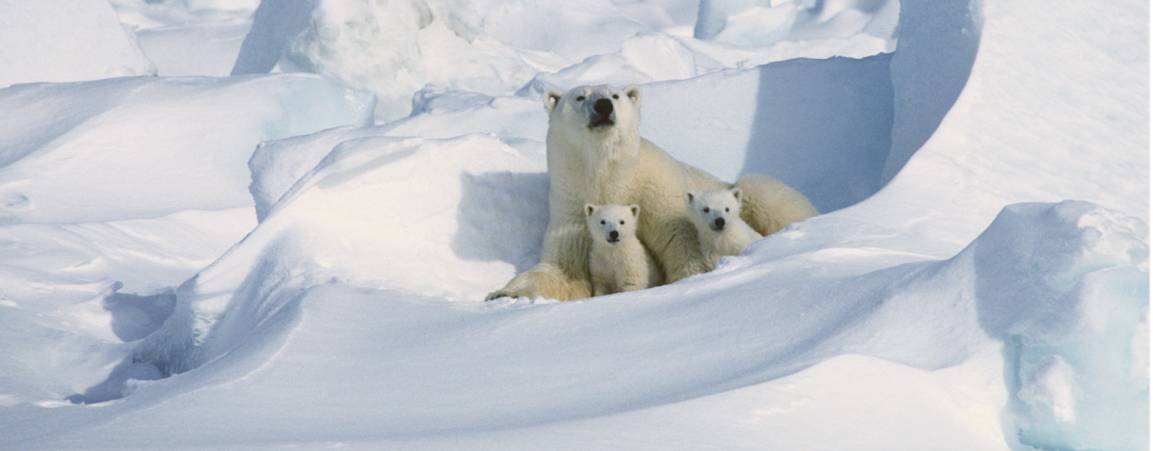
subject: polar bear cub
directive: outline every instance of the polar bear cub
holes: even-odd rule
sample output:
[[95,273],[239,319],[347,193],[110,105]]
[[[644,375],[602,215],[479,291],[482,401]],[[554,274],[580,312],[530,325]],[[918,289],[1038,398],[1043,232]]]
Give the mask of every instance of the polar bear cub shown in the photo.
[[764,237],[740,218],[742,191],[738,188],[727,189],[686,193],[686,199],[692,220],[697,230],[702,253],[708,262],[710,269],[715,268],[721,257],[740,254],[748,245]]
[[599,205],[585,204],[586,223],[592,238],[589,266],[594,296],[637,290],[659,285],[663,282],[663,274],[647,250],[636,236],[636,230],[640,207],[636,205]]

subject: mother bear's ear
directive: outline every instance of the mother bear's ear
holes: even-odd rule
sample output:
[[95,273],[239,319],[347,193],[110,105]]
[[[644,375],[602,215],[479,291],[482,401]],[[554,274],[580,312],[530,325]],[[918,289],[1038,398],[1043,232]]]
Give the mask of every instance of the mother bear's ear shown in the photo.
[[560,93],[552,90],[548,90],[545,94],[543,98],[546,111],[551,113],[556,107],[559,103],[563,95]]
[[626,96],[634,103],[639,103],[640,99],[640,91],[638,86],[634,85],[629,85],[625,90]]

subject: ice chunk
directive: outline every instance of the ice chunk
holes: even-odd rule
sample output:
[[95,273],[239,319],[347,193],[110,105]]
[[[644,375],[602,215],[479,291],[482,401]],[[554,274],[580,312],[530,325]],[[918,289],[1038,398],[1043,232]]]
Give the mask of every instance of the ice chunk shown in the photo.
[[1135,450],[1147,448],[1148,400],[1148,366],[1137,355],[1148,355],[1148,342],[1136,337],[1147,337],[1148,290],[1146,225],[1141,221],[1083,202],[1063,202],[1059,204],[1021,204],[1008,207],[961,256],[970,258],[976,273],[976,291],[981,324],[990,335],[1006,341],[1006,370],[1018,439],[1025,444],[1042,448]]
[[282,70],[315,72],[341,81],[350,86],[371,91],[378,95],[377,114],[381,120],[394,120],[409,114],[411,93],[430,83],[492,94],[505,94],[523,85],[535,73],[515,51],[480,33],[480,16],[473,4],[457,0],[413,0],[385,2],[319,0],[286,2],[265,1],[257,11],[252,29],[241,50],[232,74],[264,73],[278,65]]

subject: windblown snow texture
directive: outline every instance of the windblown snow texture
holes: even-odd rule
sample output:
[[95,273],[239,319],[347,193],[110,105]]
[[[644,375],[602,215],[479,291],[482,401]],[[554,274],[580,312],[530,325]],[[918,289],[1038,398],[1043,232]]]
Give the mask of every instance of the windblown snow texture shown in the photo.
[[[137,46],[161,76],[15,85],[0,94],[0,355],[11,356],[0,370],[0,449],[351,447],[365,449],[1148,449],[1148,39],[1146,2],[982,2],[965,0],[725,1],[395,1],[114,0],[113,8],[129,31],[91,39],[92,54]],[[537,262],[548,217],[542,91],[589,83],[642,84],[642,133],[676,157],[729,181],[747,172],[775,175],[806,193],[823,214],[759,241],[715,270],[668,286],[570,303],[526,299],[480,303],[485,294]],[[62,22],[42,7],[19,22],[43,30]],[[44,51],[53,64],[77,57],[66,51]]]

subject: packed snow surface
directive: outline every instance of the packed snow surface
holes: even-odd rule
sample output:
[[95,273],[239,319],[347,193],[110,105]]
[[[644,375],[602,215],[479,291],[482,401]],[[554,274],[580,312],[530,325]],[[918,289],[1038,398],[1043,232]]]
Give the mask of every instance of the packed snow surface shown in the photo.
[[[356,449],[1107,449],[1148,450],[1148,254],[1148,3],[1135,0],[1096,4],[929,0],[745,1],[741,0],[555,1],[114,0],[115,11],[162,76],[11,86],[0,95],[0,356],[0,449],[258,449],[350,447]],[[642,134],[682,160],[730,181],[745,173],[771,174],[802,190],[824,214],[763,239],[711,272],[662,287],[569,303],[527,299],[480,302],[484,295],[537,262],[547,217],[546,118],[539,93],[585,83],[642,84]]]
[[121,25],[113,8],[107,2],[86,0],[59,0],[47,1],[3,0],[0,4],[0,88],[19,83],[46,81],[54,82],[88,80],[122,76],[154,74],[156,69],[145,56],[130,32]]

